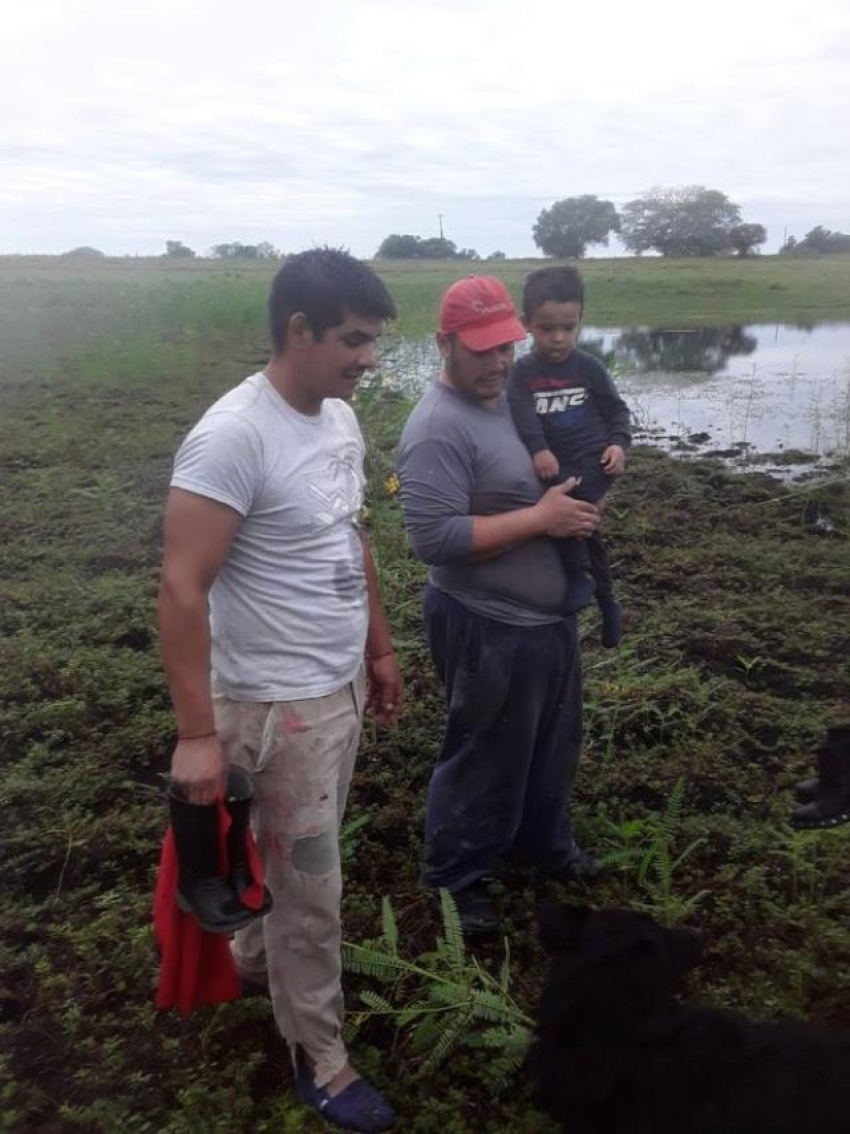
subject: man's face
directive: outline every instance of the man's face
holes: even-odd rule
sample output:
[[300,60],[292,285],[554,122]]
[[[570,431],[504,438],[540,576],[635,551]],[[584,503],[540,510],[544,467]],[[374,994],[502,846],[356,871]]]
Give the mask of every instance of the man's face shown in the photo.
[[514,342],[502,344],[489,350],[480,352],[472,351],[464,346],[457,335],[438,334],[437,339],[443,359],[445,380],[457,391],[471,400],[486,402],[498,398],[505,386],[514,355]]
[[541,305],[526,322],[527,327],[532,336],[535,347],[540,354],[550,362],[560,362],[565,360],[575,347],[581,322],[582,312],[581,305],[576,302],[561,302],[550,300]]
[[320,404],[321,400],[328,397],[350,400],[364,374],[376,365],[376,343],[385,326],[383,319],[372,319],[349,314],[342,323],[327,330],[320,341],[308,332],[300,367],[302,391],[306,399]]

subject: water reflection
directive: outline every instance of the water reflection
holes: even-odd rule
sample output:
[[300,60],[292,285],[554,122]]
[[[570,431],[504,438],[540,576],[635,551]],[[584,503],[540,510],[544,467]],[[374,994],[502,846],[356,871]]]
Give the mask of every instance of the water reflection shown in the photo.
[[[850,324],[799,324],[728,325],[694,328],[583,327],[579,346],[600,358],[613,374],[631,409],[638,438],[685,456],[708,452],[723,454],[741,468],[761,464],[786,477],[811,468],[812,459],[825,467],[850,457]],[[439,373],[439,359],[432,337],[418,341],[396,340],[382,359],[382,369],[391,382],[417,393]],[[788,455],[798,451],[811,456],[792,461]],[[530,340],[518,347],[518,354],[529,348]]]
[[620,389],[632,409],[634,423],[641,438],[683,456],[714,453],[738,468],[765,467],[783,479],[811,473],[813,467],[830,468],[847,461],[850,454],[850,324],[813,326],[763,325],[736,325],[688,330],[606,328],[593,334],[611,361]]
[[715,373],[723,369],[733,355],[752,355],[757,349],[757,339],[742,326],[734,325],[726,327],[709,327],[685,330],[626,330],[617,339],[613,352],[620,364],[634,371],[663,371]]

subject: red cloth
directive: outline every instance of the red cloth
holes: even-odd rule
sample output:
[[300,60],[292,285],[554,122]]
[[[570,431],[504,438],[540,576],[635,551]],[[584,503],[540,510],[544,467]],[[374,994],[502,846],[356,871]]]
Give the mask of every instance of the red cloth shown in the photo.
[[[228,936],[203,932],[193,916],[180,910],[176,902],[178,861],[173,831],[170,826],[164,838],[154,898],[153,919],[161,957],[161,964],[156,1003],[158,1009],[176,1008],[184,1016],[200,1005],[237,1000],[241,993],[240,982],[231,953]],[[252,884],[241,896],[241,900],[249,909],[260,909],[264,900],[263,868],[250,829],[246,835],[246,849]],[[222,877],[227,877],[227,835],[232,819],[221,797],[218,801],[219,868]]]

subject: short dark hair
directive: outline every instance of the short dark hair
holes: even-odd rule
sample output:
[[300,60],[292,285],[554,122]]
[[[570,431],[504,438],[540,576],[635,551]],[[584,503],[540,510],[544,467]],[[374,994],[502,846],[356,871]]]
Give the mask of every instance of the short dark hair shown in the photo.
[[577,269],[566,267],[549,267],[534,271],[526,278],[523,291],[523,313],[526,319],[530,319],[543,304],[550,301],[561,303],[568,302],[577,302],[583,312],[584,306],[584,284]]
[[274,278],[269,297],[269,314],[272,343],[276,354],[285,349],[289,321],[294,313],[303,313],[316,339],[321,340],[328,329],[342,323],[350,313],[368,319],[394,319],[397,313],[396,306],[384,283],[370,267],[341,249],[323,247],[306,251],[289,257]]

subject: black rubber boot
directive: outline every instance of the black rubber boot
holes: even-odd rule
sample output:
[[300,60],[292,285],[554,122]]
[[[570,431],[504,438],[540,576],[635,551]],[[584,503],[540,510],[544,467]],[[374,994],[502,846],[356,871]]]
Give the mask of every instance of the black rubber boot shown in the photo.
[[844,751],[850,751],[850,723],[843,723],[839,725],[828,727],[825,745],[834,748],[843,748]]
[[[799,781],[794,787],[794,795],[801,804],[811,802],[818,796],[819,778],[815,776]],[[830,727],[827,731],[825,746],[832,748],[844,746],[850,746],[850,724]]]
[[623,635],[622,616],[621,604],[612,598],[597,595],[597,601],[602,617],[602,626],[601,641],[604,648],[613,648],[619,645]]
[[818,772],[816,791],[813,799],[794,808],[791,821],[794,826],[801,828],[823,828],[837,826],[850,821],[850,726],[843,725],[828,729],[826,741],[816,752]]
[[215,934],[231,935],[251,922],[257,915],[239,901],[233,888],[220,876],[218,859],[219,825],[217,804],[199,805],[189,803],[179,785],[171,783],[168,793],[171,824],[177,850],[178,866],[177,904],[183,912],[191,913],[204,931]]
[[619,644],[623,636],[622,611],[620,603],[613,596],[613,581],[607,549],[599,531],[595,531],[585,542],[590,569],[596,588],[596,600],[602,616],[602,628],[601,639],[603,647],[614,648]]
[[[231,824],[228,834],[228,851],[229,883],[239,899],[253,883],[248,861],[246,841],[250,823],[250,812],[253,793],[253,784],[250,776],[244,769],[233,765],[228,773],[225,795],[225,804],[230,814]],[[256,917],[265,916],[272,907],[272,898],[268,888],[264,886],[264,895],[261,907],[250,911]]]
[[794,787],[794,794],[797,800],[801,803],[810,803],[816,798],[818,791],[819,780],[816,776],[799,781]]

